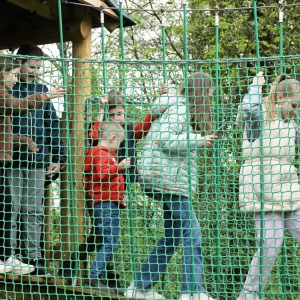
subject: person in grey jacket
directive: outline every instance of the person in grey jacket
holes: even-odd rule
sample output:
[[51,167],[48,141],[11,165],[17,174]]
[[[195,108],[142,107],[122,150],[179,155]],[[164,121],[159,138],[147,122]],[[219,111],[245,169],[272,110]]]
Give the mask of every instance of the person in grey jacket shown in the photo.
[[[242,291],[237,300],[259,300],[260,277],[263,285],[267,282],[270,273],[282,246],[285,228],[300,244],[300,186],[298,181],[297,170],[293,164],[295,157],[295,148],[300,140],[299,129],[294,120],[300,105],[300,81],[284,76],[279,76],[276,83],[272,86],[269,97],[261,98],[262,88],[265,82],[262,71],[253,79],[253,83],[249,88],[249,92],[244,98],[239,108],[239,113],[237,117],[237,125],[244,130],[243,146],[243,164],[240,171],[239,205],[242,211],[253,214],[255,223],[258,241],[262,237],[262,244],[257,251],[253,259]],[[260,270],[260,257],[262,258],[262,274]],[[263,237],[260,236],[263,231]]]
[[[177,249],[181,239],[183,239],[183,263],[182,267],[183,277],[181,296],[181,300],[214,300],[209,297],[200,283],[202,278],[201,237],[199,222],[193,209],[191,199],[196,191],[197,179],[197,149],[204,147],[212,147],[216,137],[212,135],[204,136],[196,131],[204,133],[212,129],[212,119],[210,102],[213,92],[213,82],[209,75],[202,73],[196,73],[189,77],[187,91],[182,87],[177,95],[163,95],[154,103],[151,114],[157,116],[151,127],[144,144],[139,171],[139,180],[141,187],[146,194],[163,202],[165,235],[161,238],[151,252],[147,260],[136,277],[136,281],[131,283],[126,292],[127,298],[164,299],[162,295],[154,292],[153,287],[166,268],[168,263]],[[169,101],[169,106],[165,106],[165,96]],[[186,91],[189,99],[185,98]]]

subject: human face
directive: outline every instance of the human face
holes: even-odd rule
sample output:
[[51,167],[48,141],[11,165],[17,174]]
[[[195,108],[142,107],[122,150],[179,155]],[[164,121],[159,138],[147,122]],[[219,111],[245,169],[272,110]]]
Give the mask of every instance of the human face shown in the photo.
[[289,96],[285,97],[284,98],[282,94],[279,95],[279,99],[281,110],[282,118],[287,122],[292,119],[295,119],[297,116],[298,110],[300,106],[300,94],[296,93]]
[[124,107],[122,106],[118,106],[115,108],[113,108],[109,110],[109,120],[112,121],[118,121],[121,126],[125,125],[124,124],[125,119],[124,116]]
[[18,81],[18,78],[20,70],[19,68],[15,68],[8,71],[3,72],[3,81],[6,89],[8,90],[12,89],[13,85]]
[[28,61],[21,65],[20,77],[21,81],[30,83],[35,80],[36,76],[40,74],[40,69],[42,64],[42,60],[29,59]]
[[119,148],[121,143],[123,142],[124,138],[124,131],[119,131],[119,132],[114,134],[111,136],[110,145],[110,150],[113,151],[117,151]]

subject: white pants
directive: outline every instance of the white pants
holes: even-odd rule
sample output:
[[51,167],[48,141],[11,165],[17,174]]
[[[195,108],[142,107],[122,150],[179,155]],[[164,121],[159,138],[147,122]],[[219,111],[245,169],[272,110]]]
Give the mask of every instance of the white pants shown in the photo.
[[[275,263],[277,257],[283,244],[284,230],[285,228],[300,244],[300,210],[292,212],[266,212],[264,218],[264,227],[263,225],[264,232],[263,251],[262,282],[265,284]],[[251,263],[248,275],[245,282],[244,289],[247,291],[259,292],[259,279],[260,277],[259,272],[260,270],[259,265],[260,249],[258,249]],[[256,230],[258,239],[260,238],[261,230],[261,213],[255,213]],[[259,240],[258,245],[259,247]]]

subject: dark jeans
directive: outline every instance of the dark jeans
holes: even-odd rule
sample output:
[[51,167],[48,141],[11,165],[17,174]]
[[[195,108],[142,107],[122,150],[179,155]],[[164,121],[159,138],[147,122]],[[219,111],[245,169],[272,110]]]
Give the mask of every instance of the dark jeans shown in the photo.
[[6,170],[4,165],[1,161],[0,166],[0,222],[3,224],[0,224],[0,258],[3,262],[12,254],[11,239],[12,221],[11,223],[12,217],[12,200],[9,186],[7,178]]
[[104,275],[106,268],[106,264],[110,262],[114,252],[118,248],[119,229],[120,231],[119,210],[118,203],[111,201],[104,201],[94,206],[94,225],[99,227],[100,234],[103,238],[103,245],[97,254],[94,263],[92,264],[90,276],[92,278],[96,278],[101,277]]
[[182,289],[182,293],[195,292],[204,292],[204,288],[201,286],[202,274],[201,236],[200,226],[189,198],[181,196],[169,194],[163,194],[164,226],[164,236],[160,239],[152,250],[147,260],[143,265],[137,275],[136,280],[136,287],[140,289],[149,290],[159,279],[161,274],[164,273],[181,240],[183,249],[182,258],[182,270],[183,276]]

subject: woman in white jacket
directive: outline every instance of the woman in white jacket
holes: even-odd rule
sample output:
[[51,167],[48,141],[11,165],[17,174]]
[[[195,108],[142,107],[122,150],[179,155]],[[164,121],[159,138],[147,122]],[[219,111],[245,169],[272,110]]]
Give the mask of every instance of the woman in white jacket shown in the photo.
[[[262,71],[253,79],[253,83],[249,88],[249,93],[244,97],[243,102],[240,106],[237,121],[238,125],[244,129],[243,146],[243,158],[244,162],[241,168],[240,175],[239,206],[242,211],[253,213],[255,220],[258,241],[262,231],[264,235],[263,241],[253,258],[243,290],[237,300],[258,300],[259,284],[261,275],[263,284],[267,282],[270,273],[282,246],[285,229],[300,242],[300,187],[298,181],[297,170],[293,164],[295,157],[295,147],[300,141],[300,131],[293,120],[300,106],[300,83],[296,80],[283,76],[279,76],[276,82],[271,88],[269,97],[262,99],[262,86],[265,82]],[[260,256],[262,256],[262,274],[260,274]]]

